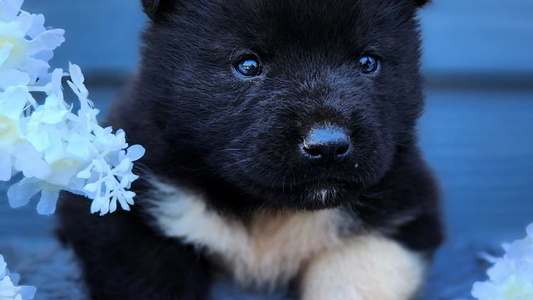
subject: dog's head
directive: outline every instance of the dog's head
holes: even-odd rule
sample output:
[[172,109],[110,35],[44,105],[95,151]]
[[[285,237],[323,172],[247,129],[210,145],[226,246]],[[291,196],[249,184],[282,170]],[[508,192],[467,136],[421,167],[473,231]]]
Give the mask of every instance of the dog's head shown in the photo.
[[145,31],[139,90],[144,107],[164,137],[167,153],[153,153],[179,173],[179,166],[190,165],[199,172],[259,201],[266,207],[293,206],[307,208],[321,208],[334,206],[351,199],[361,189],[375,184],[388,172],[398,148],[412,144],[416,138],[415,125],[423,104],[419,66],[419,35],[415,11],[427,1],[405,0],[252,0],[246,1],[224,0],[143,0],[143,7],[150,17],[150,27]]

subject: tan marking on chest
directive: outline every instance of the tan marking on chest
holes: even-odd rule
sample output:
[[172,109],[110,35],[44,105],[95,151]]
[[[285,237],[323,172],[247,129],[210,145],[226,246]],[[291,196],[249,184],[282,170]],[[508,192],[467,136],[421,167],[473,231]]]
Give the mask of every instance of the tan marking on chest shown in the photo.
[[347,242],[340,247],[330,249],[321,253],[309,261],[303,273],[300,283],[301,300],[401,300],[414,299],[422,284],[427,263],[420,254],[407,249],[394,240],[376,235],[364,235]]
[[157,191],[151,195],[156,205],[151,212],[156,218],[158,226],[162,229],[165,235],[182,239],[186,243],[203,246],[211,256],[213,261],[223,268],[241,286],[271,290],[286,284],[298,273],[307,259],[316,254],[341,243],[338,231],[338,225],[341,220],[339,212],[335,209],[312,212],[300,212],[258,213],[247,226],[239,221],[225,218],[207,208],[204,201],[199,196],[160,182],[152,182]]

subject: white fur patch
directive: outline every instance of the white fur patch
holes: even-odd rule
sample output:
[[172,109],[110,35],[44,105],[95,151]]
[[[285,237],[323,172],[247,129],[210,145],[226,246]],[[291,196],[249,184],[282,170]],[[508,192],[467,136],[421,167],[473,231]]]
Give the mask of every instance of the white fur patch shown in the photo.
[[323,252],[311,260],[302,275],[301,282],[302,300],[405,300],[412,299],[418,291],[423,281],[424,276],[425,262],[420,256],[406,249],[394,241],[380,236],[368,235],[355,238],[345,242],[342,246]]
[[237,283],[245,287],[251,287],[271,290],[284,285],[298,274],[303,264],[312,256],[333,247],[339,246],[342,242],[338,232],[339,223],[342,219],[338,210],[334,209],[311,212],[302,212],[258,213],[247,226],[239,221],[226,218],[207,208],[200,196],[154,180],[153,185],[156,189],[151,195],[156,206],[151,211],[165,235],[182,239],[186,243],[204,246],[216,261],[221,261],[221,266],[230,274]]

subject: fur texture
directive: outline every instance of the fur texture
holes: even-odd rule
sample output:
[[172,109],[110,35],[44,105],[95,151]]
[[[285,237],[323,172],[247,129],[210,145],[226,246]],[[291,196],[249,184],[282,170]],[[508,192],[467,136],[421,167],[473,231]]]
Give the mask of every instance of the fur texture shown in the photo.
[[339,245],[342,240],[338,227],[346,223],[337,209],[330,209],[311,212],[260,212],[253,215],[248,224],[226,219],[215,212],[209,210],[200,196],[185,192],[158,181],[153,183],[156,188],[153,192],[154,202],[151,211],[157,221],[156,226],[160,228],[166,236],[180,238],[186,243],[204,247],[208,255],[215,258],[221,271],[231,276],[241,286],[272,291],[280,286],[284,286],[297,275],[303,263],[313,255]]
[[[346,274],[346,288],[357,290],[364,300],[380,294],[364,290],[365,283],[392,268],[394,274],[418,274],[409,287],[400,280],[389,293],[412,296],[421,282],[421,261],[412,257],[429,258],[442,239],[436,184],[417,148],[416,122],[423,109],[422,81],[419,71],[420,46],[416,10],[427,1],[401,0],[341,0],[243,1],[143,0],[143,7],[152,19],[143,36],[142,59],[138,73],[108,115],[109,124],[127,131],[129,142],[142,144],[148,149],[139,170],[143,179],[133,186],[138,195],[134,211],[101,217],[88,215],[87,204],[75,199],[63,199],[61,208],[62,234],[74,247],[84,266],[86,280],[95,299],[205,299],[212,278],[225,275],[250,288],[275,288],[294,283],[306,295],[305,267],[312,266],[314,258],[341,253],[333,256],[342,259],[329,266],[311,268],[333,274],[337,265],[341,274]],[[306,151],[306,138],[315,128],[335,127],[348,144],[347,150],[328,158]],[[241,75],[238,67],[242,62],[255,64],[261,70],[250,76]],[[339,286],[340,282],[333,278],[320,286],[326,290]],[[365,69],[367,61],[375,61],[375,68]],[[373,266],[366,271],[364,260]],[[335,146],[319,141],[318,145]]]
[[417,254],[407,250],[396,242],[379,236],[363,235],[341,246],[331,249],[312,259],[304,272],[301,287],[303,300],[343,300],[347,299],[354,300],[398,300],[413,299],[422,283],[425,271],[425,260]]

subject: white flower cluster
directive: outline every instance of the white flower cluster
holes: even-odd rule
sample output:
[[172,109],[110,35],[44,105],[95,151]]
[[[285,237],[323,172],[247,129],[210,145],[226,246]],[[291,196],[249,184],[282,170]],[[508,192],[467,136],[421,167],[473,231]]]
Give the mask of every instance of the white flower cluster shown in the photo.
[[527,235],[524,239],[515,241],[509,245],[504,245],[505,255],[501,258],[494,259],[494,264],[487,272],[490,280],[483,282],[477,282],[473,285],[472,296],[480,300],[533,300],[533,223],[526,228]]
[[19,278],[20,277],[16,274],[8,272],[7,266],[2,255],[0,255],[0,299],[5,300],[24,300],[33,299],[36,291],[36,287],[26,286],[17,286]]
[[[22,0],[0,0],[0,181],[10,181],[15,174],[22,172],[25,178],[9,187],[8,194],[10,205],[15,208],[26,205],[32,197],[40,193],[40,200],[37,206],[38,213],[48,215],[54,213],[60,190],[66,190],[93,199],[91,213],[98,212],[102,215],[117,210],[117,202],[126,211],[133,203],[134,193],[128,190],[137,176],[132,173],[133,163],[144,155],[144,148],[138,145],[129,147],[125,140],[125,133],[119,130],[114,134],[111,128],[101,128],[96,119],[98,111],[92,107],[80,68],[71,64],[67,74],[61,68],[49,72],[48,62],[56,48],[64,42],[64,31],[60,29],[45,29],[44,16],[31,14],[21,10]],[[64,101],[62,78],[70,76],[69,86],[77,96],[80,107],[76,114],[72,107]]]

